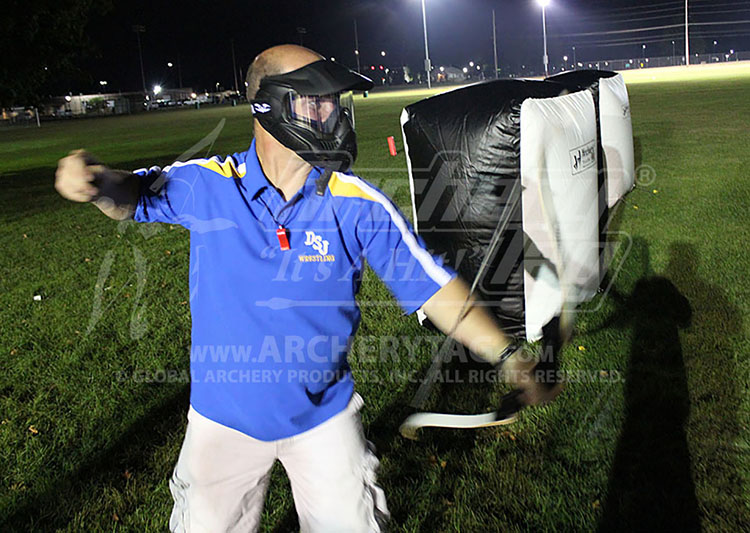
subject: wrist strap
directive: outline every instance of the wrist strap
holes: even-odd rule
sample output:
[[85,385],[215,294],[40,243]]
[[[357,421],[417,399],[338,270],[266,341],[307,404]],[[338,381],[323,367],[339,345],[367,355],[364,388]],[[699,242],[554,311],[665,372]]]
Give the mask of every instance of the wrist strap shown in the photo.
[[511,342],[500,354],[498,360],[495,364],[495,368],[499,370],[504,363],[508,359],[521,348],[521,345],[515,342]]

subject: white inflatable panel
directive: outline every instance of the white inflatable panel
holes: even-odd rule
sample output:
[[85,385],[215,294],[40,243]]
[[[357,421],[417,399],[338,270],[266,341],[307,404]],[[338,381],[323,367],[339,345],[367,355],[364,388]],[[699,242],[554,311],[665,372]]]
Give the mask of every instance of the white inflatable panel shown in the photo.
[[[400,123],[402,130],[402,135],[406,159],[409,180],[412,209],[412,224],[414,229],[417,234],[419,233],[417,210],[414,179],[409,151],[408,139],[404,131],[404,125],[408,122],[409,118],[408,111],[404,108],[400,116]],[[419,321],[421,325],[424,320],[423,316],[419,316]],[[424,315],[423,311],[421,314]]]
[[541,339],[543,325],[560,313],[564,301],[575,305],[593,296],[598,286],[599,278],[598,188],[597,179],[598,171],[596,117],[593,97],[588,90],[554,98],[528,99],[521,106],[520,157],[521,167],[523,225],[526,238],[524,268],[526,334],[529,341]]
[[634,151],[631,114],[628,93],[623,77],[618,73],[615,77],[599,79],[599,98],[601,130],[601,142],[603,147],[607,177],[607,206],[612,207],[634,187]]

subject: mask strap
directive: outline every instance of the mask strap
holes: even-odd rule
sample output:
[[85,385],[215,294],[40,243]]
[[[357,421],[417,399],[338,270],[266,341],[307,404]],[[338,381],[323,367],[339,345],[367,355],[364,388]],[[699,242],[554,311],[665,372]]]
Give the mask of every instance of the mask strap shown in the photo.
[[316,181],[316,194],[319,196],[324,196],[330,180],[332,175],[333,170],[331,168],[325,167],[322,173]]

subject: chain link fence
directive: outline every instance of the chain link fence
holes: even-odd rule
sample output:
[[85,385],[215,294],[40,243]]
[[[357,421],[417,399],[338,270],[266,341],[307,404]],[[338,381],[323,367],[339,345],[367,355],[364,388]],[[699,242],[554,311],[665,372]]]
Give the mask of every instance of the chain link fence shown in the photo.
[[[685,55],[677,55],[675,56],[651,57],[633,57],[625,59],[579,62],[575,67],[579,69],[585,68],[590,69],[623,71],[624,70],[647,68],[655,68],[677,66],[681,66],[686,64]],[[691,54],[690,59],[690,65],[707,64],[714,64],[728,62],[736,62],[750,60],[750,52],[735,52],[733,53],[699,54]],[[565,70],[574,70],[574,65],[571,63]]]
[[12,108],[8,108],[0,109],[0,128],[9,127],[41,127],[39,110],[35,107],[14,107]]

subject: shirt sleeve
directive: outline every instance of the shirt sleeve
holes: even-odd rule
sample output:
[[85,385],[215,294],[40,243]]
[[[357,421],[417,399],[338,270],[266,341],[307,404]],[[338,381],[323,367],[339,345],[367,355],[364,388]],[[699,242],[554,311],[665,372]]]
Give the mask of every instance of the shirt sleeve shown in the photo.
[[172,166],[162,169],[156,165],[148,169],[140,169],[133,172],[141,178],[139,198],[134,217],[137,222],[163,222],[182,225],[189,228],[188,221],[195,219],[196,196],[198,196],[199,174],[189,167]]
[[407,314],[415,312],[433,295],[457,275],[455,271],[443,263],[442,257],[432,254],[427,248],[425,243],[413,230],[411,225],[392,201],[371,185],[367,194],[376,201],[368,203],[361,212],[356,225],[357,238],[361,244],[364,256],[371,267],[387,286]]

